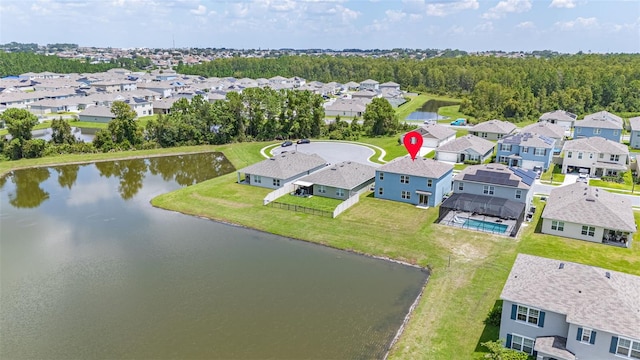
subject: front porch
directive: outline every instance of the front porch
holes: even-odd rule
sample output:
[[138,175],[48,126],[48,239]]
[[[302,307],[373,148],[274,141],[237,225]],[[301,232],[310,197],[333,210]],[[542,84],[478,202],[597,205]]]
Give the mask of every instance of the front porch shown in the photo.
[[539,337],[535,339],[534,351],[537,353],[536,360],[549,360],[553,359],[560,360],[576,360],[576,357],[573,353],[566,349],[566,344],[567,340],[565,337],[557,336],[547,336],[545,337]]
[[592,176],[598,177],[609,176],[617,176],[627,171],[627,166],[622,164],[616,163],[610,163],[598,161],[595,164]]

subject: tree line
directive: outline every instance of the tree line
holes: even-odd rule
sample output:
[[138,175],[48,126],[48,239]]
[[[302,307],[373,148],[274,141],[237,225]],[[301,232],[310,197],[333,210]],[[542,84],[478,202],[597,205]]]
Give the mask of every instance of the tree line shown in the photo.
[[124,68],[137,71],[153,64],[149,58],[138,56],[131,58],[117,58],[105,63],[92,64],[90,58],[76,60],[68,59],[64,59],[57,56],[49,56],[37,54],[30,52],[18,52],[12,53],[0,52],[0,77],[14,75],[18,75],[29,72],[43,72],[45,71],[57,73],[90,73],[103,72],[115,68]]
[[500,118],[516,122],[537,117],[544,112],[562,109],[581,115],[602,110],[617,112],[640,112],[640,54],[579,54],[558,56],[551,58],[513,58],[470,56],[451,58],[434,58],[425,60],[326,56],[313,57],[303,56],[284,56],[277,58],[236,58],[220,59],[197,65],[180,65],[175,69],[180,73],[210,77],[267,78],[278,75],[288,77],[298,76],[310,80],[345,83],[351,81],[360,81],[370,78],[382,82],[392,81],[411,91],[445,94],[465,98],[460,109],[467,114],[482,119]]
[[53,120],[51,127],[52,134],[50,142],[32,138],[32,129],[38,122],[36,116],[24,109],[10,108],[0,115],[0,120],[6,124],[11,140],[0,141],[0,151],[4,157],[9,159],[34,158],[56,154],[100,152],[192,145],[223,144],[234,142],[326,137],[342,140],[356,140],[362,135],[374,136],[395,134],[397,130],[406,130],[408,125],[400,126],[394,110],[385,98],[376,98],[367,107],[362,120],[355,118],[349,123],[338,118],[333,122],[326,124],[322,97],[309,91],[282,90],[278,91],[268,88],[248,88],[241,93],[229,92],[224,101],[209,102],[199,95],[190,100],[183,98],[173,104],[169,113],[148,121],[143,128],[136,120],[136,112],[127,104],[118,100],[112,104],[111,111],[115,117],[106,128],[97,131],[92,143],[80,142],[72,135],[70,123],[63,119]]

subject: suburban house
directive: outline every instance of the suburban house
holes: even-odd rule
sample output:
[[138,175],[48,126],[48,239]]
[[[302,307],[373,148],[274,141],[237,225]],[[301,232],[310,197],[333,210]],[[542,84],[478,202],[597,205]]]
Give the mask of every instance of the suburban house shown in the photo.
[[599,137],[590,137],[571,140],[566,142],[563,147],[563,158],[562,173],[580,172],[580,171],[588,173],[591,177],[612,176],[616,176],[626,171],[628,162],[629,154],[628,147],[618,142]]
[[602,111],[600,112],[588,115],[582,120],[576,121],[574,127],[574,138],[591,137],[602,137],[617,142],[621,141],[622,132],[624,124],[623,119],[606,111]]
[[629,122],[631,131],[630,138],[630,146],[635,149],[639,149],[640,147],[640,115],[639,117],[635,117],[629,118]]
[[386,82],[379,85],[379,89],[384,91],[385,90],[391,90],[400,91],[400,86],[398,83],[392,82]]
[[508,167],[504,165],[491,163],[492,164],[475,165],[469,166],[456,175],[453,180],[453,194],[440,205],[438,223],[471,229],[506,234],[514,237],[524,220],[528,209],[532,202],[533,194],[531,188],[536,176],[535,172],[519,168]]
[[490,140],[498,140],[516,131],[516,126],[512,123],[505,121],[497,120],[495,119],[484,122],[478,124],[469,129],[469,133],[476,136]]
[[371,79],[369,79],[362,81],[359,85],[359,89],[362,90],[374,90],[374,91],[379,89],[379,82]]
[[372,166],[350,161],[345,161],[325,168],[295,181],[296,191],[300,191],[312,195],[344,200],[368,190],[370,186],[374,181],[376,168]]
[[640,286],[640,277],[606,269],[560,260],[551,259],[518,253],[500,297],[503,301],[499,338],[505,341],[505,347],[521,351],[534,356],[535,360],[612,360],[640,358]]
[[[266,188],[275,189],[282,187],[285,184],[323,168],[327,165],[326,161],[316,154],[307,154],[293,151],[291,152],[285,152],[244,168],[237,171],[237,175],[238,183],[242,183]],[[244,174],[244,180],[242,180],[242,174]]]
[[78,120],[81,121],[94,122],[107,123],[114,119],[115,119],[115,115],[111,112],[111,108],[108,106],[90,106],[78,114]]
[[601,243],[630,247],[633,234],[637,231],[631,202],[623,196],[611,193],[604,190],[581,183],[573,184],[552,189],[542,214],[543,223],[542,228],[542,233]]
[[527,169],[532,169],[535,167],[539,167],[546,171],[549,167],[553,156],[555,140],[542,135],[525,132],[507,136],[499,140],[497,146],[496,162],[502,163],[512,167],[521,167]]
[[[455,140],[456,136],[456,132],[450,128],[434,123],[421,126],[414,130],[422,135],[423,141],[422,147],[426,150],[430,151],[435,148]],[[403,134],[400,140],[402,142],[404,138]]]
[[375,175],[375,189],[374,196],[377,198],[408,203],[423,207],[431,207],[436,206],[442,202],[443,196],[451,191],[451,182],[453,171],[453,165],[430,159],[418,157],[414,160],[407,156],[397,158],[378,168]]
[[565,130],[562,126],[546,121],[541,121],[527,126],[521,129],[520,133],[530,133],[544,136],[555,140],[554,150],[554,154],[560,154],[565,138]]
[[547,122],[558,125],[564,128],[566,132],[570,132],[574,125],[577,118],[577,115],[567,111],[561,110],[556,110],[554,111],[545,113],[540,116],[539,121],[543,122]]
[[493,155],[494,149],[494,143],[488,140],[472,135],[466,135],[441,145],[436,150],[436,159],[442,161],[459,163],[472,162],[483,163]]
[[328,116],[355,117],[362,117],[366,109],[366,103],[359,99],[337,99],[330,105],[325,107],[325,114]]

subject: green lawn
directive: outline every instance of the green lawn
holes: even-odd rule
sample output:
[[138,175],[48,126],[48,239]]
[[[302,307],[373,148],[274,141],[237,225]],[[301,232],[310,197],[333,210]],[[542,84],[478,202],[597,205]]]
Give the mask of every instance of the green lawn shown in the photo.
[[[400,260],[430,268],[432,274],[423,296],[406,327],[403,335],[391,351],[390,359],[483,359],[484,352],[479,343],[497,338],[497,328],[485,326],[483,320],[496,303],[515,257],[519,252],[593,265],[640,275],[640,237],[636,233],[631,250],[535,233],[544,204],[536,200],[537,211],[532,222],[525,225],[517,239],[452,228],[434,223],[438,215],[438,208],[423,210],[407,204],[377,199],[367,194],[361,196],[360,202],[334,219],[277,209],[262,205],[262,199],[271,190],[250,186],[236,184],[236,173],[227,175],[161,195],[152,200],[152,205],[185,213],[241,225],[284,236],[323,244],[342,249]],[[202,146],[102,154],[71,155],[0,163],[0,175],[13,168],[68,162],[79,162],[136,156],[143,157],[182,152],[222,151],[238,169],[263,159],[259,152],[260,148],[274,143],[240,143],[221,146]],[[399,152],[396,138],[364,139],[390,151],[405,154],[404,148]]]
[[612,182],[603,180],[593,179],[589,179],[589,185],[594,186],[601,187],[609,189],[629,191],[635,191],[635,186],[633,183],[631,171],[624,172],[623,178],[624,182],[622,183]]
[[333,212],[338,205],[343,201],[319,196],[303,197],[291,195],[285,195],[275,200],[278,202],[293,205],[301,206],[309,208],[314,209],[325,211]]
[[[404,156],[408,154],[407,150],[403,145],[399,143],[399,139],[400,135],[395,136],[375,137],[364,137],[360,138],[359,142],[361,142],[381,147],[386,151],[385,161],[389,161],[394,159],[400,156]],[[375,158],[376,160],[379,155],[377,152]],[[370,159],[373,161],[375,159]]]
[[552,163],[547,171],[542,174],[540,180],[545,183],[552,182],[559,185],[563,183],[566,175],[561,173],[562,167],[558,165]]

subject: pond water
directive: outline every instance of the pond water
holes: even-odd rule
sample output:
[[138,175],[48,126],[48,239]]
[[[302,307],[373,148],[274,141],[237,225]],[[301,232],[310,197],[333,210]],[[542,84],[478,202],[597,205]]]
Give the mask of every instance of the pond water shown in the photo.
[[438,120],[445,119],[445,117],[438,114],[438,109],[445,106],[458,105],[460,102],[455,102],[436,100],[429,100],[418,110],[413,112],[406,117],[406,120],[413,121],[417,121]]
[[157,195],[235,170],[221,153],[203,154],[32,169],[15,171],[0,181],[0,358],[5,359],[171,359],[346,359],[381,358],[428,275],[417,269],[259,232],[154,208],[148,202]]

